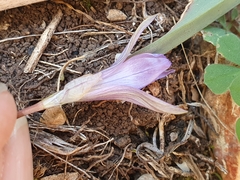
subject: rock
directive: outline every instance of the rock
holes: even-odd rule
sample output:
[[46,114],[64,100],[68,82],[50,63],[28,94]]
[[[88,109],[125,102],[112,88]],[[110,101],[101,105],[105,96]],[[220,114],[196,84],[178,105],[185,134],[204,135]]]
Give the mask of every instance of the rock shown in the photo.
[[138,180],[155,180],[151,174],[144,174],[137,179]]
[[108,12],[107,19],[110,21],[122,21],[126,20],[127,16],[121,11],[117,9],[110,9]]

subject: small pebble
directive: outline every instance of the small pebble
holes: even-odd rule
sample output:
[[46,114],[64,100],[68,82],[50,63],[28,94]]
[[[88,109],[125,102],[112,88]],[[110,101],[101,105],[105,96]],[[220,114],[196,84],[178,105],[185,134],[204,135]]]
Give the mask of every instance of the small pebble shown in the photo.
[[173,141],[177,140],[178,136],[178,133],[176,132],[172,132],[171,134],[170,132],[170,137],[171,141]]
[[144,174],[137,179],[138,180],[155,180],[151,174]]
[[109,21],[122,21],[126,20],[127,16],[121,11],[117,9],[110,9],[108,13],[107,18]]

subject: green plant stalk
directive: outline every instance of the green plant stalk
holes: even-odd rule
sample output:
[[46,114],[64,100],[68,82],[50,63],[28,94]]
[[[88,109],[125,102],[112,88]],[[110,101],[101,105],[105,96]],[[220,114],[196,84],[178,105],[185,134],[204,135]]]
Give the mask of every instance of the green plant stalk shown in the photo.
[[240,0],[193,0],[187,7],[180,20],[169,32],[159,39],[153,43],[145,47],[134,53],[134,55],[142,53],[159,53],[164,54],[171,50],[192,36],[214,21],[239,4]]

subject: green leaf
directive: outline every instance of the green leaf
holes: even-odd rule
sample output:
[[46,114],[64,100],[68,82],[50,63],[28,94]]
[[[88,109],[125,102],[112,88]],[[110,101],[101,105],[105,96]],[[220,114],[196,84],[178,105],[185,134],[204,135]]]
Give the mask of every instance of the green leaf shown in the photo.
[[231,14],[231,21],[235,20],[238,16],[239,15],[238,10],[236,7],[232,9]]
[[229,33],[225,30],[220,28],[209,26],[207,27],[202,30],[203,38],[206,41],[214,45],[215,46],[217,46],[217,42],[218,42],[220,37],[227,35]]
[[230,87],[230,93],[235,103],[240,106],[240,75],[238,75],[232,82],[231,86]]
[[162,37],[156,41],[136,52],[134,55],[146,52],[151,53],[160,53],[164,54],[177,46],[211,23],[239,4],[240,0],[195,0],[190,2],[192,3],[187,7],[180,20],[169,32]]
[[214,27],[206,27],[202,32],[204,40],[211,43],[216,46],[218,52],[224,57],[228,60],[239,65],[240,65],[240,41],[239,37],[232,33],[227,31],[220,28]]
[[236,122],[236,127],[235,125],[237,137],[240,142],[240,117]]
[[240,40],[237,36],[232,33],[230,33],[220,37],[217,43],[217,51],[224,57],[228,60],[239,65],[240,65]]
[[240,69],[236,67],[226,65],[218,64],[213,64],[206,67],[204,77],[204,82],[210,89],[212,91],[216,94],[221,94],[227,91],[230,87],[233,81],[236,77],[240,76]]
[[227,23],[226,16],[224,15],[222,16],[217,20],[222,26],[225,30],[229,30],[227,26]]

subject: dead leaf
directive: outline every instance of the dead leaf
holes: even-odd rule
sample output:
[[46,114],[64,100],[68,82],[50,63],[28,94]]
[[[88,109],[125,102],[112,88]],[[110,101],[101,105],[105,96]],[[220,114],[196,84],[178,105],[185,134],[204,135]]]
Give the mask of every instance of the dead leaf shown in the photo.
[[42,148],[52,152],[56,154],[64,155],[67,156],[65,155],[81,154],[86,153],[92,149],[92,146],[88,145],[90,144],[85,144],[81,146],[78,146],[67,142],[57,136],[54,135],[46,132],[44,131],[31,131],[30,134],[31,139],[34,139],[33,145],[34,143],[34,145]]
[[78,180],[79,178],[79,173],[75,172],[73,173],[62,173],[54,175],[52,175],[39,179],[42,180]]
[[[211,139],[216,139],[214,143],[214,153],[219,163],[224,162],[228,172],[227,174],[221,173],[223,179],[233,180],[240,179],[240,146],[239,142],[234,133],[235,131],[235,124],[237,120],[240,116],[240,107],[235,104],[231,97],[229,92],[219,95],[215,95],[209,90],[207,90],[204,96],[210,107],[217,113],[218,117],[222,122],[225,126],[225,128],[220,124],[220,130],[218,136],[210,132]],[[217,123],[221,123],[217,121]]]
[[154,82],[149,85],[148,86],[149,91],[151,92],[154,97],[155,95],[155,97],[159,95],[160,91],[160,84],[158,82]]
[[34,177],[38,179],[39,178],[43,176],[44,176],[45,173],[48,168],[42,164],[41,165],[39,161],[38,160],[37,164],[34,169],[33,172]]
[[180,87],[179,87],[182,93],[182,100],[185,104],[186,102],[186,90],[183,79],[184,79],[184,73],[182,70],[179,75],[178,73],[178,80]]
[[199,94],[197,90],[194,86],[195,85],[191,85],[191,97],[192,101],[200,102],[199,101]]
[[40,122],[41,122],[47,125],[48,126],[58,126],[63,125],[67,120],[68,122],[66,115],[61,106],[57,106],[55,107],[49,108],[45,110],[41,117]]

